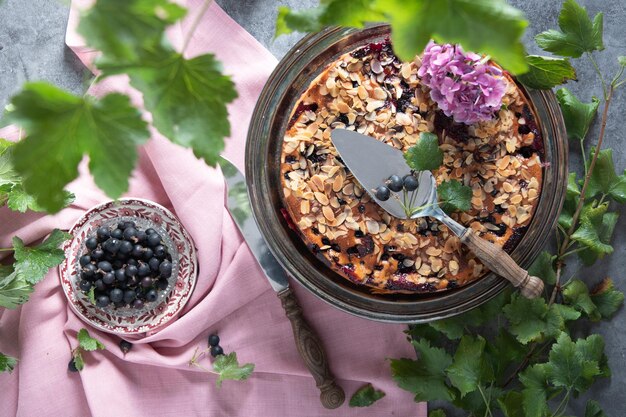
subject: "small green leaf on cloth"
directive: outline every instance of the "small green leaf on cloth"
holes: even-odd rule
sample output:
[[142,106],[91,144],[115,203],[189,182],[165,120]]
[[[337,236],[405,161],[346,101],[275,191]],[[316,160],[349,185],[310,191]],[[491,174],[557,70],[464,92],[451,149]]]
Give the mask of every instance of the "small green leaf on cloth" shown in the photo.
[[451,213],[455,211],[468,211],[471,207],[472,190],[470,187],[463,185],[459,180],[449,180],[441,183],[437,188],[438,195],[441,202],[441,208],[447,213]]
[[77,334],[77,338],[79,343],[80,348],[86,351],[90,351],[101,350],[105,349],[105,347],[101,342],[94,338],[90,336],[89,332],[85,328],[81,328]]
[[526,86],[531,88],[538,89],[547,90],[564,83],[569,80],[576,80],[576,74],[575,70],[567,59],[548,57],[543,56],[529,55],[527,61],[529,67],[529,71],[518,76],[519,81]]
[[481,383],[492,378],[493,374],[491,369],[485,360],[484,353],[486,341],[482,336],[473,337],[469,335],[464,335],[461,339],[456,351],[452,365],[447,368],[446,372],[451,384],[460,390],[461,398],[470,392],[476,390]]
[[74,363],[76,370],[80,372],[84,369],[84,360],[82,355],[82,351],[79,349],[75,349],[72,354],[72,359]]
[[112,93],[98,99],[88,96],[76,96],[47,83],[38,82],[26,84],[21,92],[11,99],[12,110],[5,114],[8,120],[24,128],[29,135],[14,146],[13,161],[15,168],[23,178],[24,189],[36,199],[38,205],[51,212],[56,212],[65,205],[67,195],[63,192],[63,187],[78,176],[78,165],[86,153],[90,158],[89,167],[97,185],[110,197],[117,198],[128,189],[128,179],[137,159],[136,146],[146,141],[150,134],[138,110],[132,106],[128,97],[122,94]]
[[431,170],[435,170],[439,168],[443,162],[443,153],[439,147],[438,137],[435,134],[422,132],[420,134],[416,144],[412,146],[405,152],[404,157],[409,167],[414,170],[418,171]]
[[536,41],[539,46],[546,51],[554,53],[558,55],[576,58],[587,52],[604,49],[603,40],[603,14],[599,13],[591,20],[585,8],[581,7],[575,0],[565,0],[558,20],[561,31],[553,30],[549,30],[536,36]]
[[624,303],[624,293],[616,289],[615,288],[613,282],[610,278],[606,278],[597,285],[591,290],[591,299],[597,308],[597,311],[601,318],[606,319],[611,318]]
[[234,352],[227,355],[220,355],[213,361],[213,370],[218,374],[218,378],[216,382],[217,387],[221,387],[223,380],[245,380],[251,375],[254,369],[255,365],[251,363],[248,363],[241,366],[238,364],[236,353]]
[[17,364],[17,359],[10,356],[4,354],[0,352],[0,372],[7,372],[11,373],[14,369]]
[[399,387],[414,394],[415,402],[437,400],[452,401],[455,397],[454,391],[447,385],[445,371],[452,363],[452,357],[443,349],[431,346],[429,342],[425,339],[420,339],[412,342],[414,347],[419,355],[417,360],[405,359],[391,359],[391,366],[392,376]]
[[590,103],[583,103],[566,88],[562,88],[556,91],[557,99],[561,108],[565,122],[566,127],[569,138],[575,140],[582,140],[585,138],[590,126],[594,119],[598,109],[599,101],[595,96]]
[[382,398],[386,395],[383,391],[378,390],[373,387],[371,383],[368,383],[360,388],[354,393],[350,399],[349,404],[350,407],[366,407],[370,406]]
[[24,278],[20,276],[10,267],[0,269],[0,306],[9,309],[13,309],[27,301],[31,292],[33,291],[33,285],[27,282]]
[[70,234],[63,232],[58,229],[54,229],[48,238],[38,245],[33,247],[25,246],[22,240],[18,237],[14,237],[13,240],[15,263],[15,273],[22,279],[31,284],[39,282],[48,272],[52,268],[60,264],[64,259],[64,251],[58,247],[66,240],[72,237]]

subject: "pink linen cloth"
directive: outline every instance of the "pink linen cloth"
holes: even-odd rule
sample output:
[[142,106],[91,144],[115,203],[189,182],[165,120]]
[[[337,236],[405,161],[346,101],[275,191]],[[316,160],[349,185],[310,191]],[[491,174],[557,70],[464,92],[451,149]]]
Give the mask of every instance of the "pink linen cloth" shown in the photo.
[[[0,374],[0,416],[191,416],[197,415],[218,416],[426,416],[426,405],[414,403],[411,394],[398,388],[391,378],[388,358],[414,357],[414,353],[403,332],[404,326],[377,323],[348,315],[322,302],[294,282],[293,287],[311,325],[318,331],[326,348],[331,368],[347,395],[346,403],[338,410],[326,410],[320,404],[319,393],[295,347],[290,325],[282,308],[224,206],[225,187],[220,172],[197,160],[190,150],[179,148],[154,132],[152,140],[143,147],[126,196],[140,197],[158,202],[174,212],[192,235],[198,249],[199,273],[196,288],[182,315],[164,329],[134,341],[133,349],[124,356],[118,347],[119,337],[91,329],[68,308],[55,268],[37,287],[26,304],[15,310],[0,309],[0,351],[20,359],[15,372]],[[225,154],[241,168],[246,133],[255,102],[277,60],[213,2],[196,31],[187,51],[189,56],[207,52],[215,53],[235,82],[240,97],[229,107],[232,134]],[[78,199],[57,215],[17,214],[0,208],[0,246],[10,246],[11,236],[18,235],[27,243],[42,239],[53,227],[68,229],[89,208],[108,199],[97,189],[83,162],[80,177],[69,186]],[[215,387],[215,376],[187,366],[195,348],[205,348],[209,333],[219,333],[225,352],[237,351],[240,363],[253,362],[257,367],[247,381],[225,381],[221,389]],[[66,371],[71,349],[77,345],[76,332],[84,327],[105,344],[107,350],[85,354],[86,368],[78,374]],[[388,395],[369,408],[348,408],[348,398],[367,381]],[[73,1],[66,42],[87,65],[96,52],[86,48],[75,30],[78,6],[88,2]],[[141,103],[141,96],[129,88],[125,77],[113,77],[89,90],[95,96],[111,91],[129,92],[136,103]],[[187,0],[190,16],[170,32],[172,42],[179,47],[202,1]],[[0,136],[18,139],[17,127],[0,129]],[[208,358],[202,364],[210,368]]]

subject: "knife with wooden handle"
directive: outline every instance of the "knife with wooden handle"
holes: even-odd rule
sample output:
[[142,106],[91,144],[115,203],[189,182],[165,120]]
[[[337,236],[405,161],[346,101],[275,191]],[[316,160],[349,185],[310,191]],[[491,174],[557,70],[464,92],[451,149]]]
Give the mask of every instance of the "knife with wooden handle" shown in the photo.
[[250,249],[264,272],[271,286],[278,295],[287,316],[290,320],[297,348],[311,374],[314,378],[317,386],[321,392],[320,399],[323,406],[329,409],[333,409],[342,405],[345,399],[345,394],[342,388],[336,384],[334,377],[329,368],[327,357],[319,337],[305,319],[297,299],[290,287],[287,275],[270,251],[253,218],[249,200],[245,178],[234,165],[222,157],[219,162],[228,188],[227,207]]

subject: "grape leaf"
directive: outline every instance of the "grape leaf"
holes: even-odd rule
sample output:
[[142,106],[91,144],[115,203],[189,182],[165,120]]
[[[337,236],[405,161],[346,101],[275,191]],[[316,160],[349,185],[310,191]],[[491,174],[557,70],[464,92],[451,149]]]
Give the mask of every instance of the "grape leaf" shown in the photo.
[[521,11],[509,5],[504,0],[449,0],[445,2],[422,0],[407,2],[400,0],[329,0],[324,2],[317,8],[298,11],[280,8],[277,23],[276,36],[296,30],[303,31],[318,31],[322,26],[337,25],[362,27],[365,22],[387,20],[391,23],[394,52],[403,60],[412,61],[416,55],[421,53],[430,39],[443,43],[461,43],[466,49],[490,55],[500,64],[514,73],[521,73],[527,69],[524,57],[525,53],[521,38],[528,23]]
[[547,400],[549,387],[547,381],[547,364],[536,364],[529,367],[519,374],[519,379],[524,387],[522,391],[522,402],[526,417],[543,417],[547,414],[548,410]]
[[[602,217],[602,223],[598,229],[598,234],[600,242],[607,244],[610,244],[619,215],[617,212],[607,212]],[[585,265],[589,266],[596,262],[597,259],[605,255],[599,254],[595,251],[589,248],[586,248],[577,253],[579,257]]]
[[489,55],[502,66],[514,73],[524,72],[527,68],[524,58],[525,50],[520,40],[528,23],[521,11],[509,5],[504,0],[456,0],[440,1],[420,0],[409,2],[402,0],[376,0],[375,7],[387,15],[392,27],[392,37],[394,50],[402,60],[409,61],[422,52],[429,40],[433,39],[440,43],[462,44],[465,49]]
[[561,31],[553,30],[549,30],[539,34],[535,38],[538,45],[546,51],[554,53],[558,55],[576,58],[587,52],[604,49],[603,41],[602,37],[603,33],[603,13],[598,13],[592,22],[585,8],[581,7],[575,0],[566,0],[563,4],[558,20]]
[[556,273],[553,266],[553,262],[557,257],[544,250],[535,260],[531,266],[528,270],[529,274],[541,278],[545,283],[549,284],[554,285],[556,281]]
[[573,280],[564,288],[563,292],[564,300],[576,309],[585,313],[589,316],[593,315],[596,309],[595,305],[591,299],[589,294],[589,290],[586,284],[580,280]]
[[442,409],[437,409],[429,411],[428,416],[429,417],[446,417],[446,414],[444,410]]
[[13,309],[27,301],[31,292],[33,291],[33,286],[17,275],[17,273],[10,268],[2,268],[0,276],[0,306],[9,309]]
[[607,319],[612,317],[622,305],[624,301],[624,294],[614,288],[613,282],[610,278],[606,278],[591,290],[591,299],[597,308],[597,312],[601,318]]
[[562,88],[556,91],[557,98],[563,114],[568,135],[570,139],[584,140],[591,124],[594,119],[598,109],[599,101],[595,96],[590,103],[583,103],[566,88]]
[[236,352],[233,352],[227,355],[220,355],[213,361],[213,370],[219,374],[216,384],[220,388],[223,380],[245,380],[250,376],[254,369],[255,365],[250,363],[240,366],[237,360]]
[[559,336],[556,343],[553,345],[549,354],[549,360],[546,364],[546,374],[549,380],[554,386],[569,389],[574,389],[580,392],[587,389],[594,377],[601,374],[599,366],[599,359],[596,355],[598,351],[602,352],[603,348],[603,342],[600,336],[596,335],[589,336],[593,339],[582,339],[574,343],[564,331]]
[[422,132],[420,134],[416,144],[412,146],[405,152],[404,157],[408,166],[412,169],[417,171],[430,170],[435,170],[439,168],[443,161],[443,153],[439,147],[438,138],[434,133]]
[[14,369],[17,364],[17,359],[14,358],[10,356],[8,356],[0,352],[0,372],[7,372],[11,373]]
[[100,65],[103,70],[111,73],[123,71],[127,72],[131,80],[131,85],[142,92],[145,106],[153,114],[153,125],[174,143],[193,149],[195,155],[213,166],[217,163],[219,155],[224,147],[224,137],[230,136],[230,125],[228,121],[227,105],[238,96],[230,77],[222,74],[221,65],[212,54],[201,55],[188,60],[178,53],[160,49],[144,59],[142,65],[116,68]]
[[521,361],[527,352],[527,348],[519,342],[516,339],[510,332],[503,328],[501,328],[498,334],[493,341],[493,343],[488,342],[486,347],[487,357],[491,362],[491,365],[497,378],[501,378],[512,362],[516,363]]
[[609,194],[612,199],[617,202],[622,204],[626,202],[626,169],[623,174],[616,177],[614,181],[610,184]]
[[416,394],[414,398],[416,402],[424,401],[439,400],[452,401],[456,395],[446,383],[445,369],[449,367],[452,363],[452,358],[444,349],[432,347],[428,341],[424,339],[420,339],[412,342],[414,347],[419,355],[418,360],[402,359],[392,359],[391,364],[392,376],[400,388]]
[[10,186],[21,181],[19,174],[15,171],[12,160],[12,149],[15,143],[1,139],[2,143],[0,150],[0,186],[8,185]]
[[441,207],[445,212],[450,213],[456,211],[468,211],[471,207],[472,189],[469,187],[456,180],[450,180],[442,182],[437,188],[437,189],[441,203]]
[[15,271],[17,275],[28,283],[33,284],[39,282],[48,273],[49,269],[59,265],[64,259],[64,252],[59,247],[61,243],[70,238],[70,234],[63,232],[58,229],[54,229],[48,238],[44,240],[41,244],[33,247],[27,247],[19,237],[14,237],[13,240],[15,263]]
[[62,191],[64,186],[78,176],[77,166],[86,153],[90,158],[89,167],[97,185],[112,198],[118,198],[128,187],[128,179],[137,158],[136,146],[149,138],[149,131],[138,110],[131,106],[129,97],[114,92],[100,99],[74,96],[54,86],[44,83],[27,83],[21,92],[11,99],[12,110],[7,113],[8,120],[22,126],[28,133],[28,137],[14,146],[13,161],[16,169],[22,176],[25,190],[36,198],[37,204],[51,212],[57,211],[63,207],[66,197]]
[[[45,208],[41,207],[36,201],[35,197],[27,193],[24,189],[22,184],[14,184],[7,194],[7,206],[12,210],[24,213],[28,210],[39,212],[45,211]],[[75,196],[73,193],[63,190],[64,199],[63,203],[63,207],[66,207],[74,201],[75,201]]]
[[139,61],[144,51],[159,45],[164,39],[164,32],[167,27],[183,17],[187,13],[185,9],[167,0],[109,0],[105,1],[99,1],[82,15],[77,31],[84,37],[88,45],[97,49],[103,53],[103,59],[108,61],[127,62],[135,62]]
[[589,400],[586,405],[585,413],[585,417],[607,417],[607,416],[603,411],[598,402],[594,400]]
[[350,399],[349,404],[350,407],[366,407],[370,406],[374,403],[382,398],[386,395],[383,391],[377,390],[373,387],[371,383],[368,383],[360,388],[354,393]]
[[[612,149],[601,149],[599,153],[587,188],[585,197],[589,199],[601,193],[608,194],[611,192],[611,187],[619,181],[618,177],[616,174],[613,161]],[[590,153],[590,158],[592,158],[595,152],[595,147],[592,147]]]
[[475,391],[482,382],[488,381],[493,378],[493,371],[484,359],[484,351],[486,342],[484,338],[479,335],[475,338],[469,335],[464,335],[461,339],[456,351],[452,365],[446,369],[446,373],[452,384],[460,391],[461,397],[472,391]]
[[564,83],[568,80],[576,80],[576,72],[567,59],[548,57],[543,56],[529,55],[527,61],[529,68],[528,72],[518,76],[518,80],[523,84],[528,87],[536,89],[550,89],[556,86]]
[[523,410],[523,396],[521,392],[511,391],[507,392],[502,398],[498,399],[498,403],[505,417],[526,417]]
[[581,245],[591,250],[602,257],[605,254],[609,254],[613,252],[613,247],[609,244],[601,239],[601,235],[606,236],[606,232],[603,228],[603,221],[608,205],[608,201],[595,207],[592,204],[584,207],[581,213],[580,219],[580,224],[577,230],[572,234],[571,238],[576,241]]
[[573,215],[576,209],[578,198],[580,194],[580,190],[576,178],[576,172],[569,173],[564,205],[558,220],[559,225],[564,229],[567,230],[571,227],[573,220]]
[[80,348],[86,351],[104,350],[105,346],[101,342],[94,338],[90,336],[89,332],[85,328],[81,328],[77,334],[77,338],[79,343]]

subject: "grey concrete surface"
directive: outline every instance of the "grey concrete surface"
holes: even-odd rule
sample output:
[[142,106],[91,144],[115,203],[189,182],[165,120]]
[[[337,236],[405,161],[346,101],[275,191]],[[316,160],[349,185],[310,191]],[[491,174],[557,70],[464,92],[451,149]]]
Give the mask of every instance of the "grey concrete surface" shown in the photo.
[[[16,92],[25,81],[46,80],[75,92],[84,91],[85,72],[71,52],[63,45],[68,9],[66,3],[59,0],[0,0],[0,106],[4,107],[10,95]],[[581,335],[592,330],[605,336],[606,348],[613,374],[612,378],[598,383],[582,398],[572,402],[568,415],[583,416],[585,399],[594,399],[600,402],[609,417],[625,417],[626,411],[626,309],[622,309],[611,322],[597,324],[585,323],[575,331]],[[298,9],[316,4],[316,0],[217,0],[224,10],[280,59],[299,38],[298,33],[273,40],[275,16],[278,5],[290,5]],[[591,13],[604,12],[605,40],[606,51],[595,54],[600,65],[610,77],[617,69],[616,56],[626,54],[626,0],[579,0]],[[626,222],[626,214],[623,209],[614,241],[615,254],[599,262],[591,269],[581,268],[573,261],[567,272],[587,281],[597,281],[606,276],[612,277],[619,288],[626,289]],[[531,22],[526,38],[529,52],[541,53],[532,40],[534,35],[549,28],[555,28],[561,0],[509,0],[512,4],[524,11]],[[626,118],[626,93],[622,90],[616,94],[606,130],[605,145],[613,148],[616,165],[620,171],[626,168],[626,149],[622,127]],[[581,99],[588,100],[594,95],[601,96],[600,83],[590,63],[583,59],[573,61],[580,81],[568,83],[568,87]],[[581,167],[578,146],[571,148],[571,167],[579,171]],[[588,137],[595,142],[600,129],[597,122]],[[449,415],[463,415],[451,411]]]

